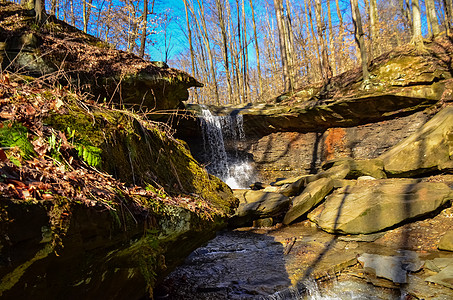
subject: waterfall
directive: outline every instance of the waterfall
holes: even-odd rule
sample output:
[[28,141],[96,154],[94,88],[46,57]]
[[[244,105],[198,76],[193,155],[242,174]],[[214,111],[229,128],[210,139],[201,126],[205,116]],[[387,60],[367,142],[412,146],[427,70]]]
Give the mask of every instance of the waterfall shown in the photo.
[[203,137],[204,159],[207,168],[210,173],[218,177],[226,183],[232,188],[247,188],[253,181],[254,170],[250,162],[246,158],[241,157],[237,149],[239,141],[243,141],[245,138],[243,127],[243,115],[229,116],[214,116],[207,108],[203,108],[201,116],[201,125]]

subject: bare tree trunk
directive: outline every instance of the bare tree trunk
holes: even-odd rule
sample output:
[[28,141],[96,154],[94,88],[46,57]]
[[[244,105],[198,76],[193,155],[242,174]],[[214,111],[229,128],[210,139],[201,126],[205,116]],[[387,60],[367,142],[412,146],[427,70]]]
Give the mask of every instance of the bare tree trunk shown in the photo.
[[450,33],[450,30],[452,26],[453,7],[452,0],[443,0],[443,3],[445,11],[445,23],[447,35],[451,34]]
[[332,23],[331,8],[330,4],[330,0],[327,0],[328,17],[329,37],[329,43],[330,53],[331,53],[330,57],[332,61],[332,74],[334,77],[337,73],[336,71],[337,67],[336,69],[337,62],[336,64],[336,58],[334,42],[333,36],[334,36],[333,28]]
[[315,0],[315,14],[317,26],[317,34],[319,39],[321,43],[321,62],[323,70],[322,75],[323,73],[323,80],[325,84],[332,76],[332,71],[329,62],[327,47],[324,37],[324,30],[325,26],[324,21],[322,18],[322,13],[321,0]]
[[260,54],[258,41],[257,34],[255,17],[255,13],[252,0],[249,0],[250,5],[251,9],[254,35],[255,48],[256,52],[257,69],[257,73],[259,84],[259,90],[257,94],[258,95],[258,99],[260,99],[263,92],[263,81],[261,73],[260,58]]
[[285,41],[286,41],[284,29],[283,10],[283,5],[282,0],[274,0],[275,12],[279,38],[280,52],[282,64],[282,70],[284,86],[284,91],[289,91],[291,88],[291,84],[288,67],[288,62],[286,45]]
[[43,18],[43,17],[45,14],[45,0],[21,0],[21,4],[27,7],[28,9],[36,11],[35,12],[35,17],[37,21],[38,22],[42,22]]
[[310,29],[311,35],[314,41],[314,44],[316,52],[318,65],[319,69],[319,73],[321,74],[321,80],[323,79],[322,72],[323,72],[322,57],[321,59],[320,47],[317,36],[314,31],[313,20],[311,7],[311,3],[309,3],[308,8],[308,13],[310,24]]
[[83,0],[83,30],[86,34],[87,32],[88,26],[90,17],[92,4],[92,0]]
[[223,6],[220,0],[216,0],[216,5],[218,12],[218,20],[221,31],[222,47],[222,52],[225,70],[226,79],[227,83],[227,91],[228,103],[231,103],[232,99],[232,91],[230,71],[229,67],[228,44],[228,40],[225,22],[225,15]]
[[365,48],[364,35],[361,19],[360,13],[357,0],[350,0],[352,17],[354,25],[354,32],[355,40],[357,44],[360,51],[362,69],[363,77],[363,81],[368,80],[369,76],[367,65],[367,53]]
[[244,82],[243,89],[243,103],[248,102],[249,84],[249,79],[248,70],[249,70],[247,37],[247,27],[245,9],[245,0],[242,0],[242,16],[243,24],[242,29],[243,27],[242,36],[243,36],[242,41],[242,45],[243,67],[243,78]]
[[205,47],[208,53],[209,60],[210,64],[210,71],[214,86],[214,90],[216,103],[218,105],[220,105],[220,101],[217,81],[215,68],[214,59],[207,30],[203,1],[197,0],[198,5],[199,7],[201,22],[203,33]]
[[[194,76],[196,75],[195,64],[195,60],[194,53],[192,36],[192,32],[190,24],[190,20],[188,10],[188,5],[187,0],[183,0],[184,4],[186,17],[186,21],[188,33],[188,37],[190,52],[191,60],[192,76]],[[199,102],[198,96],[195,89],[195,95],[196,103],[200,103]]]
[[337,16],[339,21],[339,31],[337,41],[339,52],[338,56],[339,56],[338,62],[338,66],[339,72],[340,74],[343,70],[343,62],[344,58],[343,51],[343,47],[344,27],[343,20],[339,3],[339,0],[335,0]]
[[439,35],[440,31],[438,23],[438,19],[435,8],[435,4],[433,0],[425,0],[426,12],[428,20],[428,24],[430,25],[432,32],[432,34],[435,38],[435,36]]
[[74,5],[74,1],[69,0],[70,4],[71,14],[71,25],[75,27],[75,20],[76,22],[75,18]]
[[370,49],[371,59],[377,56],[379,51],[379,43],[377,42],[378,36],[378,18],[377,5],[377,1],[375,0],[370,0],[370,10],[369,14],[370,18],[370,36],[371,40],[370,45]]
[[421,28],[421,16],[419,0],[412,0],[412,4],[413,22],[413,31],[412,42],[418,47],[423,47],[423,40]]
[[[148,0],[143,0],[143,16],[142,14],[143,20],[143,27],[141,35],[140,47],[139,51],[139,55],[142,59],[144,57],[146,44],[147,40],[147,36],[148,16]],[[154,6],[155,0],[152,0],[152,5],[151,14],[153,14],[154,10]],[[187,8],[186,10],[186,15],[187,13]]]
[[411,34],[413,31],[413,22],[411,14],[411,5],[410,0],[404,0],[404,13],[408,26],[409,30],[410,28]]
[[284,19],[285,20],[284,25],[285,42],[286,46],[288,63],[288,71],[290,79],[290,85],[291,89],[295,89],[295,70],[294,53],[294,49],[293,44],[294,46],[293,36],[294,36],[292,28],[291,5],[290,1],[286,0],[286,15]]

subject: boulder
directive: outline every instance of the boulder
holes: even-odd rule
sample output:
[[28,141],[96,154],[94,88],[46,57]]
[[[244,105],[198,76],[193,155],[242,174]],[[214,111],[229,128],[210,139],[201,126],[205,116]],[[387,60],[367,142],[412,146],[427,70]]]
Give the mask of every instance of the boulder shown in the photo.
[[362,176],[370,176],[377,179],[386,178],[386,175],[384,171],[384,165],[382,160],[376,159],[355,160],[355,159],[349,157],[345,157],[328,161],[322,165],[322,170],[328,170],[331,168],[343,165],[347,165],[350,169],[349,173],[344,177],[347,179],[356,179]]
[[445,233],[440,240],[438,247],[439,250],[453,251],[453,230],[450,230]]
[[235,190],[234,194],[239,200],[239,205],[234,216],[230,220],[230,224],[234,226],[244,226],[253,222],[253,220],[279,216],[285,211],[286,211],[290,203],[290,199],[287,197],[279,193],[248,190]]
[[333,179],[338,180],[344,179],[350,172],[350,168],[348,164],[340,164],[332,167],[327,170],[322,171],[315,175],[306,175],[302,176],[296,181],[288,185],[282,186],[279,192],[289,197],[299,195],[302,190],[309,184],[318,180],[322,178],[329,178]]
[[330,193],[333,189],[334,183],[333,179],[329,178],[322,178],[307,185],[302,194],[293,198],[292,201],[292,205],[284,217],[283,224],[287,225],[306,213],[312,208],[324,199],[326,195]]
[[358,262],[362,265],[365,272],[376,276],[390,280],[395,283],[407,283],[407,272],[415,272],[421,269],[424,263],[420,260],[415,252],[405,251],[403,255],[393,256],[388,256],[365,253],[358,257]]
[[406,176],[407,177],[417,176],[429,172],[440,170],[453,169],[453,163],[451,157],[453,154],[453,107],[446,107],[437,114],[414,134],[407,138],[379,157],[384,163],[385,171],[389,176],[400,177]]
[[450,188],[445,183],[423,182],[413,179],[384,179],[386,180],[358,181],[356,185],[346,186],[337,190],[328,197],[325,202],[309,214],[308,218],[319,225],[323,230],[333,233],[356,234],[367,234],[380,231],[396,225],[404,221],[422,216],[435,210],[453,198]]

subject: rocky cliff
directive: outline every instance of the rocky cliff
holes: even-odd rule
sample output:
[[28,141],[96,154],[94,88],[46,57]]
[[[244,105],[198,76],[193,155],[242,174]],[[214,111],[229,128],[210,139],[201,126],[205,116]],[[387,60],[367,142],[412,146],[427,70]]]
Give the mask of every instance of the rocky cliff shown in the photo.
[[[312,85],[286,93],[266,103],[251,103],[238,106],[215,107],[209,105],[209,109],[218,115],[242,115],[246,142],[238,144],[240,151],[251,156],[260,174],[260,180],[269,182],[276,178],[283,178],[316,172],[324,161],[339,157],[352,157],[360,159],[375,158],[418,129],[441,107],[447,105],[453,99],[452,62],[453,45],[450,37],[443,37],[426,43],[426,52],[418,53],[409,45],[397,49],[374,60],[370,67],[370,79],[364,83],[361,79],[359,70],[352,70],[333,78],[326,84]],[[195,154],[201,151],[198,147],[201,137],[187,131],[189,127],[196,133],[197,124],[186,121],[179,134],[183,138],[187,138]],[[195,105],[188,105],[188,109],[196,115],[199,108]]]

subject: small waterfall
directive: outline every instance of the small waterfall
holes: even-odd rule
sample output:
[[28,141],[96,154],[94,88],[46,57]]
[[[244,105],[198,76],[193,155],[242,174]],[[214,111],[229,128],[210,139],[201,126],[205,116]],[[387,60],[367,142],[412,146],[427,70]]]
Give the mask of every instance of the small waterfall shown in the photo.
[[[243,141],[245,138],[243,127],[243,119],[242,115],[230,116],[215,116],[206,108],[202,108],[201,123],[203,137],[204,159],[207,164],[207,168],[210,173],[220,178],[232,188],[247,188],[253,181],[254,170],[249,161],[243,157],[240,157],[237,147],[239,141]],[[235,149],[228,151],[225,149]]]

